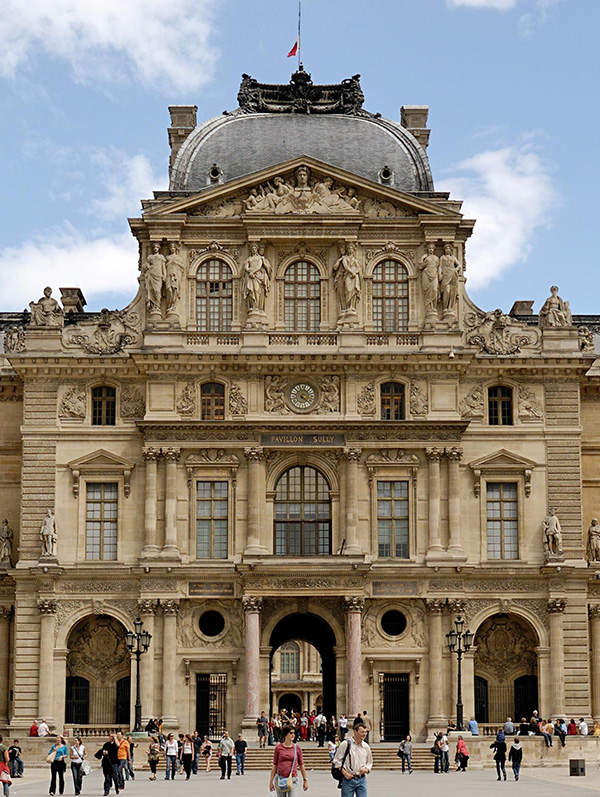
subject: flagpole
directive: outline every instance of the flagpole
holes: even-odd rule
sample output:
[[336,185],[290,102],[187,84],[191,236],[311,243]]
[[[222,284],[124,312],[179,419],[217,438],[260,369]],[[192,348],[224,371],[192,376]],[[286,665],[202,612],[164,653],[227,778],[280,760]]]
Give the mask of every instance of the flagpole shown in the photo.
[[301,0],[299,0],[298,3],[298,68],[299,70],[302,62],[301,59]]

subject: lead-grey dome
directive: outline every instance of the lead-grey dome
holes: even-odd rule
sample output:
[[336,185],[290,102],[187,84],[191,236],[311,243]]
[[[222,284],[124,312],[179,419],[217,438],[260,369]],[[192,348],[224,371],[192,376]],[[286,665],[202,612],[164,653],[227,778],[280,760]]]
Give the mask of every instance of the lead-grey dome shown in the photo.
[[319,115],[291,113],[236,113],[211,119],[194,129],[181,146],[171,170],[170,191],[200,191],[210,184],[209,172],[215,163],[221,172],[219,181],[226,182],[294,158],[308,156],[374,181],[380,180],[381,170],[387,166],[393,174],[390,186],[408,193],[433,190],[433,182],[426,152],[413,135],[399,124],[382,118],[342,114]]

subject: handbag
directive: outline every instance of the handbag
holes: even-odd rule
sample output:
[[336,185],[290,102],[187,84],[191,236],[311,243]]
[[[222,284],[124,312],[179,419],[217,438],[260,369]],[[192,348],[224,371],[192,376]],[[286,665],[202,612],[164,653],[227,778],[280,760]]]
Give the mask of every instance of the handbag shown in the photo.
[[297,754],[297,746],[298,745],[294,744],[294,756],[290,771],[289,776],[285,777],[281,775],[277,774],[275,780],[275,784],[277,788],[280,792],[290,792],[293,787],[293,773],[296,762]]
[[55,759],[55,751],[54,751],[50,753],[49,752],[46,758],[47,763],[52,763]]
[[89,761],[85,760],[83,760],[81,766],[81,772],[83,776],[89,775],[91,771],[91,767]]
[[9,771],[3,769],[0,773],[0,783],[11,785],[12,783]]

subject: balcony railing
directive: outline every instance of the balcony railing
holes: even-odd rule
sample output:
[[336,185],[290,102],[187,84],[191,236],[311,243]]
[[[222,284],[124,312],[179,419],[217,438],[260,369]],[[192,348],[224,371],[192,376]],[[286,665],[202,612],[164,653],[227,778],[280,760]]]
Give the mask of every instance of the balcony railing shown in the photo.
[[[268,346],[297,348],[308,347],[315,349],[328,347],[333,349],[344,344],[344,335],[335,332],[305,333],[276,332],[267,334]],[[407,332],[399,333],[359,333],[359,340],[352,339],[352,345],[379,348],[394,348],[409,347],[418,348],[421,340],[419,333]],[[245,344],[244,333],[213,333],[198,332],[187,334],[187,345],[191,347],[228,347],[241,346]],[[255,339],[248,340],[248,345],[255,345]]]

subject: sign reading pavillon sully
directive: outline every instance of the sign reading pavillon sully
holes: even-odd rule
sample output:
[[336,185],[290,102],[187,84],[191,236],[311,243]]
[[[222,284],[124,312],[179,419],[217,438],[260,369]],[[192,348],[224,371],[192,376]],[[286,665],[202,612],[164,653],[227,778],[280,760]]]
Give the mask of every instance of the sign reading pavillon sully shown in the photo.
[[[163,728],[219,736],[223,729],[256,731],[256,716],[284,705],[350,716],[367,709],[373,721],[372,742],[396,740],[410,731],[419,741],[454,717],[455,680],[443,640],[460,612],[475,638],[463,665],[464,716],[495,724],[530,715],[600,718],[600,491],[600,366],[595,362],[600,316],[578,316],[556,286],[539,286],[540,316],[519,295],[511,311],[477,307],[467,293],[465,247],[476,222],[463,216],[459,199],[436,190],[428,160],[427,107],[404,105],[400,124],[366,111],[358,74],[338,84],[317,85],[303,68],[284,86],[243,78],[237,110],[197,124],[195,106],[171,106],[169,189],[144,200],[141,216],[128,221],[138,244],[139,291],[126,308],[85,313],[85,286],[59,289],[32,284],[30,311],[0,314],[0,734],[26,736],[33,717],[44,718],[53,730],[130,727],[130,660],[125,637],[139,614],[153,641],[140,663],[142,716],[163,718]],[[43,537],[52,518],[52,551]]]

